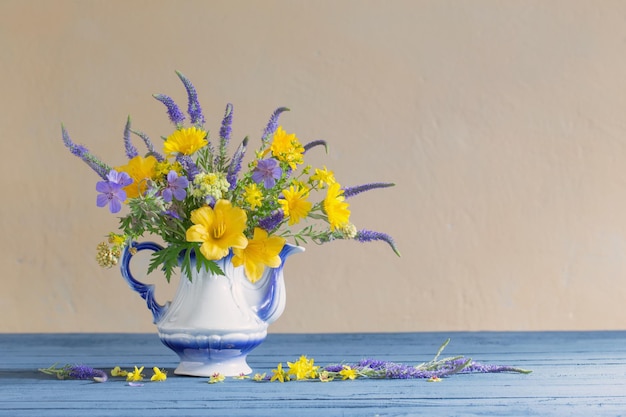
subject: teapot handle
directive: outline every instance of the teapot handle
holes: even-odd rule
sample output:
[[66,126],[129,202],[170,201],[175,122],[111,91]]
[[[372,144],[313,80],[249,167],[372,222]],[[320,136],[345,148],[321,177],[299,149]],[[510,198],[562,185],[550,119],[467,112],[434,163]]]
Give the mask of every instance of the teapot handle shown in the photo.
[[133,242],[124,248],[121,259],[120,271],[123,277],[131,288],[138,293],[146,302],[147,306],[153,314],[154,324],[158,323],[169,307],[169,301],[164,305],[160,305],[156,300],[154,294],[154,285],[150,284],[145,284],[135,279],[130,270],[130,261],[133,255],[142,250],[150,250],[155,252],[163,249],[162,245],[152,242],[143,242],[141,243]]

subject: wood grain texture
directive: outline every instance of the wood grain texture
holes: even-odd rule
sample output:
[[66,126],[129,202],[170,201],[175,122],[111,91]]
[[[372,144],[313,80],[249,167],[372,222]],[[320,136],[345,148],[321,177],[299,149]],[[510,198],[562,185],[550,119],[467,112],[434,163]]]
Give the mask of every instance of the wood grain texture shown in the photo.
[[[478,415],[624,415],[626,410],[626,332],[452,332],[445,333],[307,334],[272,334],[248,359],[255,372],[270,372],[280,362],[293,361],[303,354],[315,358],[318,365],[372,358],[417,364],[431,359],[442,342],[449,336],[452,340],[444,352],[445,356],[464,355],[482,363],[511,365],[533,370],[533,374],[463,374],[446,378],[440,383],[429,383],[424,380],[362,380],[325,383],[306,381],[283,383],[259,383],[229,379],[220,384],[207,384],[208,379],[172,375],[178,358],[161,344],[154,334],[0,334],[0,416],[107,416],[111,415],[160,416],[170,415],[183,416],[268,416],[273,415],[316,416],[401,416],[424,415],[435,416]],[[146,383],[140,387],[131,387],[121,380],[110,380],[105,383],[70,380],[59,381],[36,370],[54,364],[79,363],[107,370],[117,365],[126,368],[144,365],[149,376],[152,365],[165,368],[170,376],[164,383]]]

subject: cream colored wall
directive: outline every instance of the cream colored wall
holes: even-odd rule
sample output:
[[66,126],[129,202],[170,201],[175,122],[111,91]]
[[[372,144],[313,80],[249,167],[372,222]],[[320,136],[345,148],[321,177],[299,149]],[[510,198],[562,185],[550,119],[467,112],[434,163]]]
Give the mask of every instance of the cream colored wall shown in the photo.
[[[0,136],[3,146],[0,182],[2,192],[0,332],[155,332],[144,302],[127,288],[117,270],[101,270],[94,260],[96,244],[117,225],[114,217],[95,206],[97,176],[62,147],[60,125],[63,121],[73,138],[113,165],[123,162],[122,130],[129,113],[135,127],[154,137],[171,133],[163,106],[150,95],[165,92],[185,104],[184,90],[173,71],[183,71],[196,85],[211,130],[216,133],[227,101],[235,106],[234,138],[257,140],[271,112],[280,105],[292,108],[280,121],[304,141],[323,138],[330,143],[330,155],[315,151],[312,163],[329,166],[344,186],[374,181],[396,181],[397,188],[372,192],[351,200],[354,221],[360,227],[386,231],[395,237],[404,257],[398,259],[382,244],[335,243],[321,247],[309,246],[306,253],[290,259],[286,268],[288,305],[284,315],[270,330],[277,332],[396,331],[442,330],[621,329],[626,328],[626,117],[626,1],[363,1],[51,1],[0,0]],[[159,298],[168,298],[173,290],[157,278]]]

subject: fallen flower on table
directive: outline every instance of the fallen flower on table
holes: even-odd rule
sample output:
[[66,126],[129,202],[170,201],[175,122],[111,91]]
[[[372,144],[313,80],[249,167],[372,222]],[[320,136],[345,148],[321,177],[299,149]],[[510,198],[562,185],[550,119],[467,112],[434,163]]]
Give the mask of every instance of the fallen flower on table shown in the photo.
[[154,374],[151,378],[151,381],[159,382],[164,381],[167,379],[167,373],[157,367],[153,367],[153,370]]
[[214,373],[210,378],[208,382],[210,384],[219,383],[224,381],[225,380],[225,376],[220,373]]
[[126,377],[128,373],[128,371],[124,370],[122,370],[119,366],[115,366],[110,372],[112,377]]
[[144,367],[138,368],[136,365],[133,372],[128,372],[126,379],[128,381],[135,382],[142,381],[144,376],[142,373],[144,369]]
[[[269,377],[264,374],[255,374],[253,381],[274,381],[285,382],[295,380],[318,380],[322,382],[327,382],[335,380],[353,380],[362,378],[379,379],[425,379],[429,382],[440,382],[443,377],[466,373],[494,373],[509,372],[527,374],[533,371],[505,365],[496,365],[479,363],[463,356],[456,356],[439,359],[440,355],[451,339],[442,344],[433,360],[417,365],[412,365],[388,361],[372,359],[364,359],[355,363],[342,363],[321,367],[317,366],[313,367],[313,360],[303,356],[295,362],[287,362],[290,371],[284,371],[282,362],[278,364],[276,369],[272,370],[273,375]],[[290,376],[295,376],[294,380]]]
[[48,368],[40,368],[39,371],[49,375],[54,375],[59,379],[70,379],[87,380],[91,379],[97,382],[106,382],[108,378],[105,372],[99,369],[92,368],[84,365],[70,365],[68,364],[60,368],[56,368],[56,363]]

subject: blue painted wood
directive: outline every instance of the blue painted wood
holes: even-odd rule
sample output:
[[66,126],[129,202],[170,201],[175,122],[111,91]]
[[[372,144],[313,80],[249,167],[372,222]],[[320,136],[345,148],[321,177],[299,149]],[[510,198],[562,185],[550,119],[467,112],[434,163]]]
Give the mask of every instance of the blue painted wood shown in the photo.
[[[319,365],[356,360],[368,357],[416,364],[430,360],[441,343],[450,336],[451,342],[444,352],[445,356],[464,355],[480,362],[511,365],[534,370],[532,374],[466,374],[449,377],[437,384],[421,380],[362,380],[327,383],[304,381],[281,384],[232,380],[210,385],[205,378],[175,376],[172,372],[177,364],[177,357],[152,334],[0,334],[0,416],[168,416],[277,416],[409,416],[416,415],[445,416],[468,415],[519,416],[574,415],[626,415],[626,332],[452,332],[445,333],[345,334],[270,334],[265,342],[250,355],[249,362],[256,372],[270,372],[280,362],[293,361],[303,354],[313,357]],[[81,363],[107,370],[117,365],[126,368],[145,365],[148,376],[153,365],[168,370],[168,380],[162,383],[146,383],[141,387],[131,387],[121,380],[110,380],[105,383],[70,380],[59,381],[36,370],[56,363]]]

